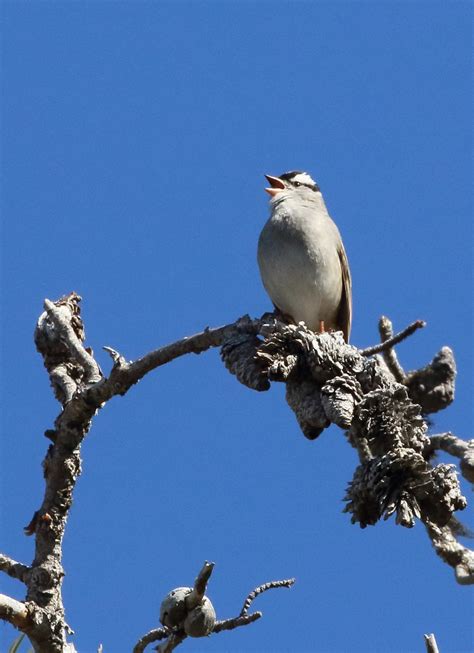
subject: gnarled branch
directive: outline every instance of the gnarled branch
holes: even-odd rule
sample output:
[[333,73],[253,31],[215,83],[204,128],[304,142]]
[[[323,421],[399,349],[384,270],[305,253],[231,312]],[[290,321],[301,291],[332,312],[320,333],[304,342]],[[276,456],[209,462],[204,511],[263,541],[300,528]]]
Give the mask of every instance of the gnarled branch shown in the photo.
[[[384,343],[364,350],[348,345],[338,333],[314,334],[302,324],[286,325],[268,313],[256,320],[245,316],[231,324],[201,332],[155,350],[132,362],[108,346],[114,365],[108,377],[104,377],[90,349],[84,346],[85,335],[79,308],[80,297],[73,293],[55,302],[45,301],[45,311],[39,318],[34,340],[47,368],[53,390],[63,407],[52,428],[44,434],[52,441],[43,462],[45,489],[43,501],[26,530],[35,537],[35,557],[30,568],[3,556],[0,565],[4,572],[23,581],[27,587],[26,604],[4,602],[3,619],[14,614],[19,628],[28,634],[36,653],[65,653],[74,649],[67,641],[68,627],[65,620],[61,586],[64,574],[61,563],[63,538],[76,481],[81,471],[80,447],[96,412],[112,397],[124,394],[149,372],[181,356],[220,346],[224,363],[240,382],[256,390],[268,390],[274,381],[286,383],[288,401],[305,435],[314,440],[331,422],[346,430],[349,442],[358,450],[360,462],[347,492],[347,509],[362,528],[394,513],[399,524],[413,526],[417,517],[424,522],[438,554],[455,569],[459,583],[473,582],[472,552],[457,543],[449,524],[454,511],[465,507],[453,465],[431,465],[430,454],[438,447],[460,456],[464,475],[471,480],[474,468],[472,443],[459,442],[451,433],[429,439],[423,415],[444,408],[454,397],[455,362],[451,350],[445,346],[424,369],[405,373],[396,360],[393,346],[423,325],[418,321],[394,337],[391,324],[386,317],[381,334]],[[163,628],[147,634],[137,646],[165,638],[160,650],[171,650],[184,640],[183,633]],[[233,619],[214,623],[213,632],[249,624],[261,615],[243,613]],[[204,590],[195,590],[187,602],[200,604]],[[382,351],[386,363],[370,356]]]

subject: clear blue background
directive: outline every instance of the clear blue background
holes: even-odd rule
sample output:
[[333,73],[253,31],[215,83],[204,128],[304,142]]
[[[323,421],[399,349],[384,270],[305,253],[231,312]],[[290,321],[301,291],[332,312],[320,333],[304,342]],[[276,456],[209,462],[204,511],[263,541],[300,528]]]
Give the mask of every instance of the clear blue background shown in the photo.
[[[466,439],[472,435],[472,254],[470,61],[472,4],[467,2],[3,2],[3,69],[2,436],[2,551],[30,563],[34,544],[21,531],[41,502],[43,485],[41,462],[48,444],[43,435],[59,411],[31,336],[45,296],[54,299],[74,289],[82,295],[87,336],[105,370],[111,367],[101,345],[111,345],[130,359],[187,334],[271,309],[255,264],[256,241],[268,211],[263,174],[303,168],[316,178],[344,238],[353,273],[355,314],[352,341],[362,347],[376,342],[378,316],[388,314],[398,329],[421,317],[429,326],[398,348],[406,369],[422,366],[446,343],[453,347],[459,368],[456,403],[434,419],[432,433],[450,429]],[[263,581],[296,576],[295,588],[270,592],[253,604],[265,617],[250,627],[183,645],[182,651],[244,651],[387,652],[424,651],[423,633],[435,631],[442,653],[472,651],[472,590],[456,585],[452,570],[437,559],[420,523],[411,531],[386,522],[362,531],[342,512],[344,491],[357,462],[341,431],[333,427],[313,443],[303,437],[278,385],[260,395],[237,384],[214,352],[183,358],[151,374],[123,398],[114,398],[96,418],[83,447],[84,463],[64,542],[64,601],[79,653],[93,653],[102,641],[105,653],[124,653],[156,623],[160,598],[173,587],[190,584],[205,559],[217,562],[209,592],[220,618],[236,615],[247,592]],[[1,590],[22,599],[22,585],[2,576]],[[14,638],[14,630],[1,625],[3,649]]]

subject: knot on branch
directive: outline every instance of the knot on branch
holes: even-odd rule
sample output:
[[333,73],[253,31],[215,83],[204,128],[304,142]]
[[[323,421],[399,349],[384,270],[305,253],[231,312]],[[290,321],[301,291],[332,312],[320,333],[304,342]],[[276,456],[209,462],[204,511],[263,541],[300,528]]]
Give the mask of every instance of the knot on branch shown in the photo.
[[222,346],[221,351],[221,357],[227,369],[236,376],[240,383],[252,389],[259,391],[267,391],[270,387],[270,383],[261,363],[256,357],[256,353],[262,341],[254,335],[243,333],[237,333],[226,340]]
[[44,596],[46,604],[49,600],[49,596],[54,594],[54,590],[61,581],[64,575],[64,571],[61,564],[56,560],[51,557],[42,564],[38,566],[32,567],[29,578],[29,592],[34,592],[36,596]]
[[445,408],[453,402],[454,398],[455,388],[456,366],[452,350],[448,347],[443,347],[426,367],[407,373],[405,382],[409,393],[414,402],[420,404],[423,414],[429,414],[437,412]]
[[55,396],[63,405],[69,401],[78,389],[93,379],[101,378],[96,365],[92,365],[91,351],[82,345],[85,339],[85,333],[83,324],[80,314],[80,305],[81,298],[77,293],[73,292],[53,303],[46,299],[45,306],[46,310],[40,316],[37,323],[34,336],[36,348],[43,358],[45,367],[48,371],[51,383]]
[[406,527],[414,527],[415,517],[427,520],[440,526],[447,524],[455,510],[463,509],[467,502],[461,494],[454,465],[440,464],[434,468],[425,460],[421,454],[406,448],[398,448],[366,462],[358,467],[349,485],[345,499],[348,502],[344,512],[352,513],[351,523],[359,522],[362,528],[374,524],[382,517],[387,518],[396,512],[396,523]]

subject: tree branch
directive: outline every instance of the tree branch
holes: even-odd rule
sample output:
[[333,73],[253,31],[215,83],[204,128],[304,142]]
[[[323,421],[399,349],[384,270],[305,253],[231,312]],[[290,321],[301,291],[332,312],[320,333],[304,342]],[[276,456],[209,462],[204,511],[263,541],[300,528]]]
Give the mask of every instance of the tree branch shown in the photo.
[[363,356],[369,356],[389,350],[413,334],[417,330],[426,326],[425,322],[421,320],[417,320],[396,335],[387,339],[383,342],[377,345],[360,350]]
[[449,565],[454,568],[457,582],[462,585],[469,585],[474,583],[474,552],[461,544],[456,540],[452,531],[449,525],[441,527],[434,524],[429,521],[425,521],[425,526],[434,548],[439,557]]
[[[406,377],[403,369],[399,362],[395,351],[391,345],[388,349],[384,349],[382,353],[387,366],[392,373],[396,381],[400,383],[404,383]],[[393,326],[391,321],[386,316],[382,316],[379,321],[379,332],[382,343],[386,343],[392,340],[393,336]]]
[[27,575],[30,571],[30,567],[27,566],[12,559],[5,555],[0,553],[0,571],[2,571],[11,577],[19,580],[25,582]]
[[295,577],[290,579],[283,580],[277,581],[271,581],[266,583],[259,586],[255,589],[247,596],[245,600],[241,611],[240,616],[246,615],[250,606],[257,596],[271,589],[277,588],[284,587],[290,588],[295,582]]
[[469,482],[474,483],[474,439],[466,441],[459,438],[450,432],[440,434],[432,435],[428,445],[428,452],[430,454],[437,450],[442,450],[460,460],[460,468],[463,475]]
[[84,368],[87,382],[97,382],[101,377],[100,368],[91,354],[86,350],[71,323],[71,316],[67,306],[67,302],[60,302],[54,303],[48,299],[45,299],[44,305],[47,315],[46,317],[52,320],[56,329],[55,339],[56,337],[65,345],[76,362]]
[[[196,578],[193,588],[180,587],[169,592],[161,604],[160,615],[161,622],[166,624],[164,627],[150,631],[139,640],[133,649],[133,653],[142,653],[148,644],[167,638],[167,640],[155,648],[160,653],[170,653],[185,640],[188,636],[201,637],[250,624],[262,617],[262,612],[256,612],[249,615],[247,611],[253,601],[260,594],[270,589],[284,587],[290,587],[294,584],[295,579],[272,581],[259,586],[250,593],[245,600],[239,616],[216,622],[214,608],[204,593],[215,564],[206,562]],[[211,616],[212,624],[207,630],[202,628],[204,621]],[[200,630],[189,631],[189,626],[194,624],[200,624]]]
[[101,381],[90,388],[87,393],[87,399],[98,408],[106,401],[116,395],[123,395],[149,372],[177,358],[190,353],[199,354],[211,348],[220,346],[231,337],[237,334],[258,334],[263,324],[261,320],[251,320],[247,315],[233,323],[217,328],[207,328],[203,331],[154,350],[133,362],[129,363],[117,352],[109,347],[105,348],[112,356],[114,360],[114,366],[108,379]]
[[26,630],[31,624],[27,607],[24,603],[18,601],[4,594],[0,594],[0,619],[8,622],[20,630]]
[[426,635],[426,633],[424,636],[426,648],[426,652],[429,653],[439,653],[439,650],[437,644],[436,639],[434,634],[430,634]]
[[217,633],[221,632],[225,630],[232,630],[238,627],[245,626],[249,625],[262,617],[263,613],[259,611],[253,613],[240,615],[236,617],[216,622],[213,632]]
[[[35,341],[62,409],[52,428],[44,433],[52,442],[43,461],[45,484],[44,498],[26,531],[35,535],[35,557],[30,569],[2,555],[0,569],[26,583],[28,611],[31,617],[27,633],[37,653],[64,653],[74,647],[66,642],[67,627],[62,600],[62,541],[76,481],[81,472],[80,447],[95,414],[112,397],[124,394],[149,372],[185,354],[202,352],[219,345],[224,363],[240,382],[256,390],[268,390],[271,381],[285,381],[288,401],[307,437],[314,438],[331,422],[348,431],[349,442],[357,449],[361,461],[348,490],[347,509],[363,527],[395,512],[399,524],[412,527],[416,516],[424,521],[439,555],[455,568],[459,583],[473,582],[472,553],[457,543],[446,525],[454,512],[466,506],[451,466],[430,466],[427,454],[430,446],[463,453],[460,465],[472,475],[474,467],[471,443],[454,443],[452,434],[443,434],[429,443],[418,403],[429,413],[444,407],[453,399],[455,366],[451,350],[443,348],[428,367],[405,375],[391,348],[425,324],[419,320],[394,337],[387,318],[381,329],[382,344],[361,350],[346,344],[339,333],[314,334],[303,325],[286,325],[268,313],[256,320],[246,316],[229,325],[206,330],[159,348],[130,363],[111,347],[106,348],[114,363],[108,378],[104,378],[91,350],[83,345],[85,337],[79,307],[80,297],[74,292],[56,302],[45,300],[45,311],[38,320]],[[151,630],[137,645],[143,647],[166,636],[158,650],[169,652],[200,627],[201,610],[208,599],[203,595],[213,566],[209,564],[200,573],[186,600],[193,616],[184,630]],[[246,611],[258,594],[273,587],[289,586],[290,580],[259,586],[246,600],[242,613],[234,619],[216,622],[214,613],[212,632],[239,627],[260,618],[260,612],[249,616]],[[390,374],[372,354],[383,352]],[[16,603],[19,622],[25,605]]]
[[164,628],[154,629],[143,635],[134,647],[133,653],[142,653],[148,645],[155,642],[169,637],[171,633],[170,629],[163,627]]
[[155,648],[158,653],[170,653],[182,643],[188,636],[183,632],[175,632],[170,635],[167,641],[162,643]]

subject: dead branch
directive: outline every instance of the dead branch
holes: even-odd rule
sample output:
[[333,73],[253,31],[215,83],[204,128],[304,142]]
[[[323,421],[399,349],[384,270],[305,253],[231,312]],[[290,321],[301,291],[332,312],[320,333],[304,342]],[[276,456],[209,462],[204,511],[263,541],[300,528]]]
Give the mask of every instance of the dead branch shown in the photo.
[[0,594],[0,618],[21,630],[25,630],[29,628],[31,624],[27,606],[23,603],[3,594]]
[[464,477],[471,483],[474,483],[474,439],[466,441],[459,438],[450,432],[430,436],[428,448],[428,453],[433,453],[438,450],[442,450],[459,459],[461,472]]
[[259,586],[252,591],[245,599],[241,612],[235,617],[219,621],[215,617],[215,612],[211,602],[204,594],[208,582],[215,564],[206,562],[196,578],[193,588],[180,587],[168,593],[162,601],[160,612],[160,620],[164,627],[150,631],[146,635],[142,636],[133,649],[133,653],[142,653],[148,645],[156,641],[167,639],[155,648],[160,653],[169,653],[179,646],[188,636],[195,637],[203,637],[250,624],[262,617],[262,612],[256,612],[248,615],[248,609],[257,596],[271,589],[285,587],[290,587],[295,583],[295,579],[272,581]]
[[245,600],[239,616],[243,616],[247,614],[250,606],[257,596],[271,589],[283,587],[290,588],[295,582],[295,578],[283,580],[277,581],[271,581],[266,583],[259,586],[255,589],[247,596]]
[[[385,362],[397,382],[401,383],[405,383],[406,377],[405,373],[399,362],[393,344],[381,351]],[[391,321],[385,316],[381,316],[379,323],[379,332],[382,343],[386,344],[389,342],[393,342],[393,326]]]
[[30,571],[30,567],[27,566],[12,559],[5,555],[0,553],[0,571],[2,571],[11,577],[19,580],[25,582],[27,575]]
[[[229,325],[202,331],[155,350],[132,362],[108,346],[113,362],[111,373],[105,378],[90,349],[84,346],[85,335],[79,307],[80,298],[75,292],[55,302],[45,301],[45,311],[39,318],[34,339],[46,365],[53,391],[63,407],[52,428],[44,433],[51,441],[43,463],[45,490],[43,500],[25,531],[35,537],[35,556],[30,568],[3,555],[0,559],[0,570],[26,583],[26,604],[5,602],[1,618],[15,620],[30,639],[36,653],[65,653],[74,649],[66,640],[70,630],[66,623],[62,598],[62,542],[76,482],[81,472],[81,444],[97,411],[115,395],[123,395],[149,372],[181,356],[221,346],[221,356],[228,370],[243,384],[258,391],[269,390],[273,381],[286,383],[287,400],[306,436],[314,440],[331,422],[346,430],[349,443],[358,450],[360,463],[348,488],[346,510],[352,514],[352,520],[364,527],[396,513],[397,523],[411,528],[417,518],[424,522],[439,556],[454,568],[459,583],[473,582],[472,552],[458,544],[448,524],[455,511],[465,507],[453,465],[431,465],[430,456],[435,448],[442,448],[459,457],[465,478],[473,478],[472,442],[454,441],[451,433],[429,439],[423,415],[446,407],[454,398],[455,363],[451,350],[445,346],[425,368],[404,374],[392,347],[423,325],[417,321],[395,337],[387,317],[381,333],[383,344],[362,350],[348,345],[338,333],[315,334],[302,325],[286,325],[268,313],[256,320],[246,316]],[[187,624],[189,632],[200,624],[205,588],[212,568],[208,567],[187,599],[186,609],[197,610],[198,620]],[[144,636],[149,643],[166,634],[160,650],[171,650],[184,640],[183,633],[159,629]],[[213,624],[213,632],[245,625],[260,617],[258,612]],[[383,352],[386,364],[370,355],[377,352]]]
[[378,353],[387,351],[393,348],[397,344],[398,344],[413,334],[417,330],[426,326],[425,322],[421,320],[417,320],[411,324],[402,331],[397,334],[386,339],[381,343],[377,345],[361,350],[361,354],[365,356],[371,356]]
[[437,644],[436,639],[434,634],[433,634],[424,635],[426,649],[427,653],[439,653],[439,650]]
[[474,584],[474,552],[457,541],[449,524],[441,527],[426,520],[425,525],[429,537],[437,554],[440,558],[454,569],[457,582],[462,585],[469,585]]

